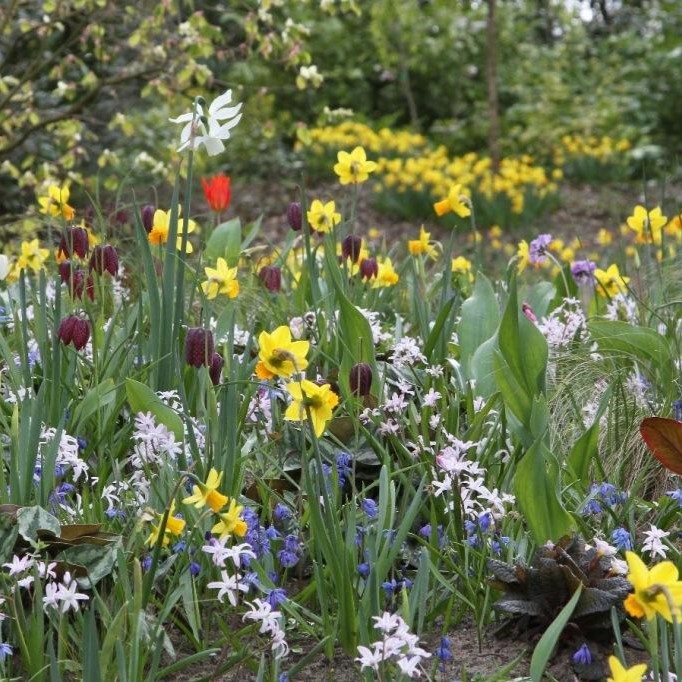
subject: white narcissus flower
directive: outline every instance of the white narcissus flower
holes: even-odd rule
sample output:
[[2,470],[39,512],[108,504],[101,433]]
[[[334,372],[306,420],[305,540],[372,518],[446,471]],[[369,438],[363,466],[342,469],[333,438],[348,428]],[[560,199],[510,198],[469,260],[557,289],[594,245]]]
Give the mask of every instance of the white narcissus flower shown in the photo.
[[201,104],[196,104],[194,110],[175,118],[168,119],[174,123],[186,123],[181,132],[181,144],[176,151],[180,152],[188,148],[196,150],[203,144],[211,157],[224,151],[225,147],[223,141],[230,138],[230,130],[238,124],[241,118],[241,103],[228,107],[232,99],[232,90],[228,90],[213,100],[209,106],[206,115]]
[[0,281],[4,280],[7,276],[9,271],[9,259],[5,254],[0,254]]

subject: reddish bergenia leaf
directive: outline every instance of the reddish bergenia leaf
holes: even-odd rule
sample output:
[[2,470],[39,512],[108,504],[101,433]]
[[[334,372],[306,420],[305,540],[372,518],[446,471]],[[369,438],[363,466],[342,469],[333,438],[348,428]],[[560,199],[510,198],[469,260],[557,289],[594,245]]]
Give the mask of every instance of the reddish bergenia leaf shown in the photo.
[[682,422],[673,419],[658,417],[650,417],[643,420],[640,426],[640,432],[645,442],[656,459],[667,468],[675,473],[682,475]]

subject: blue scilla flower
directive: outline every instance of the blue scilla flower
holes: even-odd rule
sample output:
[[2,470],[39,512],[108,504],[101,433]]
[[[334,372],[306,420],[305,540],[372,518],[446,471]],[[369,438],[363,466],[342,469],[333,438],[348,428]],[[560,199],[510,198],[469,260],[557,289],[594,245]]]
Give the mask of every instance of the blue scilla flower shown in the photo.
[[487,532],[490,528],[493,523],[493,518],[490,512],[486,511],[479,515],[478,520],[478,525],[482,532]]
[[71,484],[66,482],[61,482],[53,491],[50,496],[51,504],[65,504],[67,495],[71,493],[75,490],[75,486]]
[[0,644],[0,662],[4,662],[7,656],[13,656],[13,650],[12,646],[6,643],[2,642]]
[[420,528],[418,532],[423,537],[427,539],[430,538],[431,534],[431,524],[426,524]]
[[583,643],[575,652],[572,656],[572,661],[577,664],[586,665],[590,665],[592,662],[592,656],[590,651],[586,643]]
[[616,548],[622,551],[627,551],[633,549],[632,541],[630,533],[624,527],[619,527],[612,532],[611,539]]
[[444,668],[444,664],[452,659],[452,655],[450,642],[447,637],[443,636],[440,641],[439,645],[436,649],[436,657],[440,660],[441,664],[441,670],[445,669]]
[[279,583],[279,574],[274,570],[275,569],[267,571],[267,573],[268,579],[275,585]]
[[357,569],[358,574],[364,579],[366,579],[370,572],[370,565],[367,561],[362,563],[358,564]]
[[79,436],[77,438],[77,442],[79,450],[83,451],[87,448],[88,444],[88,440],[83,437]]
[[288,534],[284,539],[283,547],[288,551],[295,553],[298,553],[300,550],[300,544],[298,536],[292,534]]
[[682,508],[682,488],[667,492],[666,495],[670,497]]
[[364,498],[361,503],[362,509],[368,518],[372,520],[376,519],[378,515],[378,508],[377,504],[373,499],[369,498]]
[[152,559],[151,555],[145,555],[141,560],[141,566],[142,570],[146,572],[147,571],[151,568],[152,563]]
[[287,595],[285,590],[281,588],[274,588],[266,595],[266,600],[274,610],[287,599]]
[[254,572],[248,572],[243,575],[242,580],[249,588],[249,589],[253,588],[258,589],[260,588],[260,581],[258,575]]
[[289,551],[285,549],[283,549],[277,552],[277,557],[282,567],[286,568],[290,568],[294,566],[298,563],[299,559],[298,554]]
[[178,542],[174,544],[172,548],[172,552],[176,554],[182,553],[186,548],[187,544],[185,540],[179,540]]
[[277,539],[282,536],[281,535],[274,526],[271,525],[266,528],[264,532],[266,536],[269,540],[273,540]]
[[194,577],[198,576],[201,572],[201,566],[199,563],[192,561],[189,565],[190,574]]
[[289,508],[285,505],[279,502],[275,507],[273,511],[273,519],[278,522],[281,522],[291,518],[291,512]]
[[400,583],[394,579],[383,582],[382,585],[387,597],[393,596],[394,592],[400,588]]

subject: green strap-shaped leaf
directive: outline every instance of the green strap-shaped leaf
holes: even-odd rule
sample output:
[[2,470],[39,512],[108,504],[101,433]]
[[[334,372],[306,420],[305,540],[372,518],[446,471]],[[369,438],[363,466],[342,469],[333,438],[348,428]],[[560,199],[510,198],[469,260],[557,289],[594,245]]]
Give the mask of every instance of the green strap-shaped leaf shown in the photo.
[[539,438],[519,461],[514,479],[514,487],[517,500],[526,519],[533,538],[540,545],[549,540],[555,541],[564,535],[569,534],[574,527],[573,519],[563,506],[559,494],[558,480],[559,470],[553,459],[553,455]]

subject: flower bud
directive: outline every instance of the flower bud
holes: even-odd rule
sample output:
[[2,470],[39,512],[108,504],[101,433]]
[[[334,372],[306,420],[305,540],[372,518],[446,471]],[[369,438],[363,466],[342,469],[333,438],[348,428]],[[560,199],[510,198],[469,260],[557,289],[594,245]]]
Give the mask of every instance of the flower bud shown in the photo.
[[302,228],[302,219],[303,221],[302,208],[300,202],[292,202],[289,206],[287,212],[287,218],[290,226],[292,230],[296,231],[300,231]]
[[530,304],[526,302],[523,302],[522,307],[522,311],[525,317],[530,321],[537,324],[537,318]]
[[65,345],[69,345],[72,341],[73,337],[73,331],[75,323],[78,319],[75,315],[71,315],[61,320],[58,330],[58,337]]
[[82,300],[83,294],[85,293],[91,301],[94,301],[95,293],[94,281],[91,274],[86,277],[84,271],[80,270],[76,270],[71,273],[71,278],[68,282],[69,289],[74,299]]
[[203,365],[208,367],[211,366],[214,350],[214,346],[213,335],[211,331],[204,328],[190,328],[187,332],[185,343],[185,355],[187,364],[198,368]]
[[66,283],[71,280],[72,272],[72,268],[71,261],[67,260],[60,263],[59,268],[60,277],[62,283]]
[[79,227],[67,228],[61,238],[58,250],[58,256],[63,256],[70,259],[75,252],[80,258],[86,258],[89,248],[89,241],[87,229]]
[[86,345],[90,337],[90,326],[89,322],[74,315],[70,315],[63,319],[60,324],[58,330],[58,336],[61,342],[67,345],[72,344],[78,350],[82,350]]
[[153,227],[154,215],[156,208],[154,205],[147,204],[141,208],[141,221],[144,228],[147,233],[151,232]]
[[258,275],[267,290],[271,292],[276,293],[281,290],[281,268],[274,266],[265,266],[259,271]]
[[214,386],[220,384],[221,378],[221,374],[224,363],[224,358],[217,352],[213,354],[209,370],[209,374],[212,382]]
[[370,279],[376,277],[378,274],[378,264],[375,258],[367,258],[362,260],[360,264],[360,274],[363,279]]
[[83,319],[77,318],[73,330],[72,342],[76,350],[82,350],[87,344],[90,337],[90,325],[88,321]]
[[110,273],[114,278],[118,273],[119,263],[117,251],[113,246],[109,245],[98,246],[93,249],[89,264],[90,271],[94,270],[101,276],[105,271]]
[[352,393],[357,396],[364,397],[368,396],[370,393],[373,375],[372,377],[372,368],[366,363],[357,363],[350,369],[349,380],[350,388]]
[[353,263],[357,262],[360,255],[362,244],[362,238],[355,235],[349,235],[342,241],[342,255],[345,260],[350,258]]

